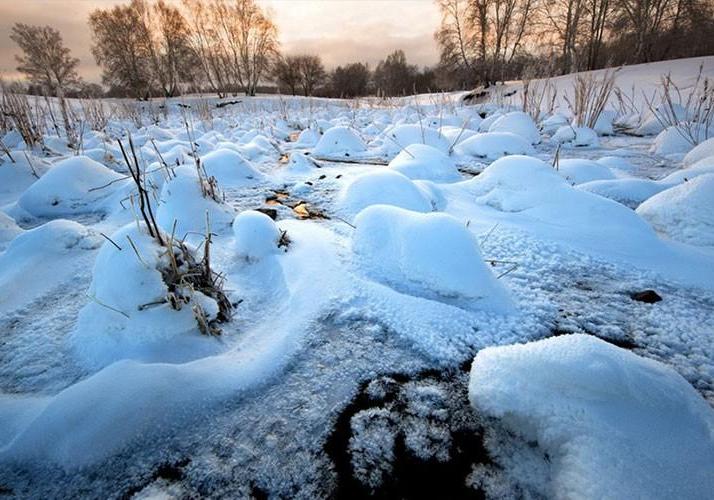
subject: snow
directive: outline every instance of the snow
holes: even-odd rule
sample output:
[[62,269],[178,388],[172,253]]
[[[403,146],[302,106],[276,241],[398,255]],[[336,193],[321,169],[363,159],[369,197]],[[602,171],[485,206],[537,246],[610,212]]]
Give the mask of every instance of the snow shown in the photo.
[[389,164],[389,168],[406,176],[413,180],[427,180],[435,182],[452,182],[460,179],[461,177],[453,160],[443,152],[431,146],[424,144],[413,144],[408,146],[395,157]]
[[387,128],[379,139],[379,151],[381,155],[390,158],[394,157],[404,149],[412,145],[419,144],[424,144],[437,149],[447,154],[451,144],[439,131],[429,127],[421,124],[402,124]]
[[590,181],[577,185],[578,189],[592,193],[613,200],[630,208],[635,209],[646,200],[669,187],[667,184],[646,179],[634,178],[619,178],[621,179],[599,180]]
[[509,132],[521,137],[530,144],[534,145],[541,142],[540,134],[533,119],[526,112],[510,112],[496,119],[490,126],[488,132]]
[[[472,365],[469,395],[472,405],[485,415],[499,419],[506,429],[523,439],[523,449],[533,440],[548,456],[553,469],[546,495],[561,498],[707,498],[714,487],[711,467],[714,462],[714,411],[683,378],[668,366],[641,357],[587,335],[568,335],[522,345],[488,348],[479,352]],[[504,454],[524,452],[503,450]]]
[[552,137],[552,140],[558,143],[576,147],[594,147],[599,144],[599,140],[597,134],[594,130],[587,127],[579,127],[568,125],[559,127]]
[[15,220],[4,213],[5,212],[0,211],[0,251],[4,250],[8,243],[9,243],[18,235],[23,231],[16,223]]
[[[612,98],[591,136],[599,141],[581,149],[548,137],[574,120],[561,96],[572,91],[572,74],[551,79],[559,92],[554,108],[541,110],[540,143],[529,144],[533,122],[521,114],[521,81],[498,85],[492,102],[466,106],[460,92],[404,98],[349,100],[271,96],[248,97],[219,109],[216,97],[188,96],[163,101],[165,113],[140,115],[144,125],[113,116],[105,130],[83,132],[84,158],[67,148],[64,137],[47,137],[51,150],[29,150],[14,134],[5,135],[15,162],[0,154],[0,488],[22,498],[109,496],[250,497],[332,497],[357,481],[381,497],[406,481],[403,470],[448,471],[433,486],[481,487],[486,497],[557,497],[553,484],[571,457],[594,457],[606,447],[579,447],[584,429],[526,415],[516,422],[470,407],[464,362],[504,345],[531,343],[554,335],[585,334],[629,347],[642,359],[667,365],[692,385],[688,392],[714,402],[714,259],[710,207],[714,161],[708,156],[650,153],[656,136],[632,136],[647,114],[642,94],[653,95],[660,77],[670,71],[680,89],[692,84],[701,61],[706,75],[714,75],[714,57],[622,68],[615,75],[622,89],[634,83],[635,109],[623,113]],[[211,317],[218,313],[215,300],[194,292],[178,311],[163,302],[182,285],[166,284],[169,253],[145,234],[130,178],[91,191],[97,170],[114,180],[127,172],[116,143],[130,135],[135,144],[153,211],[165,233],[173,231],[199,259],[203,256],[207,210],[211,227],[210,263],[234,308],[217,337],[202,336],[192,310],[198,304]],[[533,369],[533,390],[513,388],[512,407],[576,398],[585,422],[621,407],[606,402],[601,413],[592,410],[591,386],[598,381],[627,408],[650,397],[638,384],[628,393],[619,364],[601,376],[589,376],[599,348],[582,355],[567,371]],[[620,441],[637,450],[673,443],[672,461],[694,457],[707,441],[679,437],[697,430],[679,400],[673,417],[658,427],[654,441],[647,426],[663,411],[644,411],[642,419],[612,418],[614,428],[631,432]],[[31,213],[17,200],[37,186],[63,196],[56,210]],[[79,162],[91,181],[76,187],[74,174],[51,180],[66,162]],[[653,497],[643,478],[634,474],[623,497]],[[216,183],[214,195],[203,195],[193,152],[200,156],[205,183]],[[534,431],[565,436],[568,446],[550,448]],[[636,292],[654,289],[663,299],[652,305],[631,298]],[[535,384],[551,372],[556,389],[545,395]],[[619,450],[604,465],[639,464]],[[600,476],[579,483],[600,498]],[[662,482],[688,464],[682,460],[662,474]],[[141,110],[156,109],[157,101],[130,104]],[[686,492],[662,489],[667,497],[687,497]],[[644,212],[652,204],[662,228]],[[611,431],[601,442],[613,444],[620,435]],[[329,135],[324,156],[314,147]],[[551,358],[566,360],[571,347]],[[504,132],[487,132],[499,120]]]
[[101,204],[113,191],[101,188],[112,182],[122,181],[123,176],[109,169],[103,165],[86,157],[78,156],[68,158],[57,163],[44,175],[27,189],[19,198],[18,205],[34,216],[54,216],[85,212],[100,211],[104,208]]
[[20,232],[8,245],[4,252],[0,253],[0,313],[8,312],[33,299],[77,270],[71,260],[74,254],[86,253],[98,247],[101,242],[101,237],[92,230],[72,221],[57,219],[28,231]]
[[476,135],[458,144],[455,148],[455,152],[462,155],[491,160],[494,160],[507,155],[519,155],[523,154],[528,155],[535,153],[531,145],[521,137],[509,132],[489,132]]
[[421,212],[428,212],[433,209],[431,201],[425,192],[421,189],[410,179],[401,173],[386,169],[376,171],[363,174],[350,181],[341,192],[339,196],[339,204],[342,210],[347,216],[352,217],[368,206],[379,204],[387,204],[410,210]]
[[365,152],[366,146],[360,137],[356,134],[354,130],[346,126],[337,126],[326,130],[324,134],[317,143],[312,152],[315,156],[322,157],[346,157]]
[[557,164],[558,173],[564,177],[572,184],[577,185],[592,181],[614,179],[615,177],[611,170],[606,166],[592,160],[582,159],[560,159]]
[[250,162],[237,152],[227,149],[217,149],[207,154],[201,158],[201,165],[207,175],[215,178],[221,187],[255,183],[261,181],[264,177]]
[[376,205],[363,210],[355,219],[356,230],[353,236],[352,249],[359,264],[370,277],[394,287],[425,296],[457,301],[473,301],[477,306],[504,310],[510,306],[507,294],[483,260],[477,240],[464,224],[449,215],[436,213],[423,214],[385,205]]
[[225,231],[232,222],[235,214],[234,209],[225,203],[215,201],[209,196],[204,196],[201,190],[200,179],[194,167],[184,166],[174,169],[175,177],[164,183],[159,198],[158,208],[156,212],[156,220],[160,227],[170,235],[173,231],[177,238],[183,239],[188,236],[190,241],[203,236],[207,229],[207,217],[210,224],[211,231],[218,232]]
[[714,174],[705,174],[663,191],[651,197],[637,208],[637,213],[651,224],[657,232],[667,237],[681,242],[704,247],[714,248]]
[[260,212],[249,210],[238,214],[233,222],[233,229],[235,240],[236,252],[239,257],[249,260],[259,260],[265,256],[277,253],[278,249],[278,242],[280,238],[280,232],[273,220],[268,216]]
[[684,166],[690,166],[706,158],[714,156],[714,137],[713,137],[699,143],[687,153],[682,162]]

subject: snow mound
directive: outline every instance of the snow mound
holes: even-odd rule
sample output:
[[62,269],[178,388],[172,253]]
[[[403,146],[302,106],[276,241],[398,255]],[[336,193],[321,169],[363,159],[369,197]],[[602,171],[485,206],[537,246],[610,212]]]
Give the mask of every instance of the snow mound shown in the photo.
[[621,178],[623,179],[597,180],[577,185],[577,188],[615,201],[633,209],[637,208],[641,203],[658,193],[668,188],[669,186],[658,182],[647,179],[629,178]]
[[4,212],[0,211],[0,251],[4,250],[8,244],[18,235],[24,231],[16,224],[14,219],[5,214]]
[[673,172],[658,181],[660,183],[671,187],[677,184],[691,180],[698,176],[707,174],[714,173],[714,157],[709,157],[701,160],[690,166]]
[[314,156],[333,157],[347,157],[363,153],[367,150],[366,146],[362,140],[352,128],[345,126],[336,126],[327,130],[317,143],[313,151]]
[[703,159],[714,156],[714,136],[702,142],[689,151],[683,159],[683,166],[691,166]]
[[211,231],[220,233],[228,228],[232,222],[235,214],[234,209],[225,203],[220,203],[202,193],[201,189],[200,180],[193,167],[183,166],[175,169],[176,177],[164,183],[161,191],[160,200],[156,215],[157,222],[165,232],[171,233],[176,222],[175,236],[179,239],[184,239],[188,235],[190,240],[206,233],[206,221],[207,213],[210,223]]
[[592,129],[585,127],[574,127],[570,125],[566,125],[559,128],[552,137],[552,140],[560,144],[566,144],[575,147],[595,147],[599,145],[599,140],[596,132]]
[[120,359],[132,359],[175,362],[190,359],[216,347],[209,338],[198,333],[196,320],[191,307],[199,303],[210,319],[217,313],[218,307],[214,300],[198,292],[194,292],[191,301],[176,311],[167,301],[170,291],[162,276],[162,270],[170,266],[166,249],[158,244],[147,232],[144,226],[132,222],[112,234],[111,238],[121,249],[106,241],[98,253],[92,272],[92,281],[87,294],[92,300],[80,312],[77,325],[70,338],[71,345],[83,363],[89,368],[100,368]]
[[506,291],[496,279],[482,258],[477,239],[462,222],[447,214],[437,213],[422,214],[387,205],[376,205],[363,210],[355,219],[356,230],[353,235],[352,246],[357,264],[369,276],[402,292],[439,300],[464,301],[464,305],[477,299],[479,306],[501,309],[508,309],[510,302]]
[[242,258],[251,261],[255,261],[272,254],[277,253],[280,236],[280,231],[273,220],[267,214],[251,210],[240,213],[233,222],[233,230],[235,238],[235,245],[237,254]]
[[[682,155],[687,153],[692,150],[693,146],[688,133],[681,126],[669,126],[657,135],[650,151],[656,154],[663,155]],[[699,128],[694,133],[695,135],[699,134],[703,137],[703,128]]]
[[534,145],[541,142],[540,134],[535,123],[529,114],[521,111],[507,113],[495,120],[489,128],[488,132],[509,132],[521,137],[529,143]]
[[543,120],[540,124],[540,129],[544,134],[551,135],[555,134],[560,128],[569,124],[568,118],[561,114],[556,113]]
[[215,178],[221,187],[231,187],[247,185],[262,180],[265,176],[257,170],[253,165],[238,152],[228,149],[219,149],[209,153],[201,158],[201,165],[204,169],[207,175]]
[[424,144],[430,146],[443,152],[448,153],[450,147],[450,143],[439,131],[427,126],[421,126],[417,124],[401,124],[389,128],[384,132],[384,136],[380,138],[381,142],[380,150],[383,155],[389,157],[395,156],[405,148],[417,144]]
[[571,183],[576,185],[592,181],[614,179],[615,177],[611,170],[607,167],[593,160],[581,159],[562,159],[558,161],[557,169],[559,173]]
[[536,153],[530,144],[520,136],[507,132],[489,132],[476,135],[458,144],[455,148],[455,152],[462,155],[491,160],[495,160],[504,156],[511,155],[531,155]]
[[549,165],[539,159],[521,156],[509,156],[496,161],[486,168],[482,174],[463,184],[480,203],[506,214],[517,217],[540,235],[550,234],[559,239],[566,239],[583,244],[592,245],[594,239],[607,242],[610,248],[620,247],[639,252],[647,245],[651,245],[657,241],[654,231],[630,209],[611,200],[574,188]]
[[62,279],[75,272],[74,259],[100,246],[102,239],[98,234],[82,225],[72,221],[57,219],[49,222],[31,230],[22,232],[11,241],[4,252],[0,253],[0,313],[14,308],[48,290]]
[[14,162],[10,161],[7,157],[0,158],[0,206],[13,202],[40,177],[45,174],[50,167],[49,163],[43,159],[35,157],[32,154],[19,151],[12,151]]
[[107,168],[103,165],[87,157],[77,156],[60,161],[43,176],[29,187],[19,198],[18,203],[22,208],[31,214],[38,217],[63,215],[106,210],[100,202],[115,192],[117,187],[115,183],[102,189],[94,189],[122,179],[121,175]]
[[455,164],[451,158],[441,151],[431,146],[424,144],[412,144],[399,153],[389,164],[389,168],[402,174],[414,180],[429,180],[435,182],[451,182],[459,180],[461,176],[458,171]]
[[315,164],[311,160],[305,153],[299,152],[292,152],[289,157],[288,163],[287,167],[291,173],[306,173],[311,171],[315,169]]
[[677,241],[699,246],[714,247],[714,174],[705,174],[661,192],[646,201],[638,207],[637,214],[649,222],[657,232]]
[[313,147],[317,144],[321,137],[319,133],[311,128],[307,128],[300,133],[295,144],[302,147]]
[[354,216],[368,206],[380,204],[391,205],[419,212],[430,212],[433,208],[430,198],[411,180],[401,173],[387,169],[383,169],[361,175],[352,180],[340,193],[338,202],[343,212],[349,216]]
[[535,441],[550,458],[551,482],[548,489],[555,498],[708,498],[714,490],[714,412],[699,394],[676,372],[663,364],[643,358],[588,335],[568,335],[522,345],[486,348],[478,353],[472,365],[468,396],[473,406],[488,416],[498,418],[507,429],[523,439],[523,448],[501,449],[501,453],[511,454],[526,453],[527,441]]

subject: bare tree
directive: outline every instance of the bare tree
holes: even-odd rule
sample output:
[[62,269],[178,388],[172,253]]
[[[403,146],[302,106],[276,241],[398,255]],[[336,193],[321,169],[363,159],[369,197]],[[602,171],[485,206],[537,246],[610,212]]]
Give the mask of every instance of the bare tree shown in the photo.
[[636,62],[648,62],[652,60],[652,53],[653,45],[657,40],[657,34],[666,28],[676,12],[677,0],[617,0],[616,8],[634,35],[635,39],[634,52],[633,56]]
[[227,55],[227,49],[218,28],[214,23],[214,11],[201,0],[183,0],[183,4],[187,12],[190,32],[189,43],[197,58],[201,72],[206,83],[221,98],[225,96],[228,89],[230,79],[229,74],[231,65]]
[[327,76],[324,66],[319,56],[313,55],[304,55],[298,57],[299,63],[299,70],[301,86],[305,96],[311,96],[316,87],[324,84]]
[[146,6],[142,0],[133,0],[127,5],[119,5],[107,10],[97,9],[90,14],[89,23],[93,39],[92,51],[97,63],[101,66],[103,71],[102,77],[104,84],[125,88],[138,98],[147,99],[150,95],[152,83],[152,62],[150,36],[145,20]]
[[388,96],[394,96],[408,94],[412,92],[415,82],[415,78],[417,71],[417,67],[408,64],[403,50],[397,50],[387,56],[385,60],[380,61],[377,66],[374,73],[374,82],[378,90]]
[[196,55],[190,45],[189,40],[190,31],[186,20],[178,9],[159,0],[153,7],[153,13],[148,19],[151,36],[151,50],[154,73],[157,81],[166,97],[171,97],[177,95],[180,83],[194,80],[195,68],[197,66]]
[[331,76],[331,84],[333,95],[338,97],[349,98],[363,96],[367,94],[371,74],[369,68],[366,64],[358,63],[352,63],[344,66],[340,66],[335,69]]
[[18,23],[13,26],[10,38],[22,49],[22,54],[14,56],[18,63],[17,70],[24,74],[32,84],[42,85],[46,94],[55,94],[58,98],[66,137],[70,146],[74,146],[77,140],[76,135],[70,123],[69,112],[64,96],[67,87],[71,85],[79,85],[80,79],[76,70],[79,63],[79,59],[72,57],[69,49],[65,47],[60,32],[49,26],[35,26]]
[[298,87],[300,86],[301,79],[300,70],[300,60],[298,56],[292,56],[288,56],[280,57],[276,62],[273,71],[274,80],[278,83],[279,88],[287,88],[291,95],[296,95]]

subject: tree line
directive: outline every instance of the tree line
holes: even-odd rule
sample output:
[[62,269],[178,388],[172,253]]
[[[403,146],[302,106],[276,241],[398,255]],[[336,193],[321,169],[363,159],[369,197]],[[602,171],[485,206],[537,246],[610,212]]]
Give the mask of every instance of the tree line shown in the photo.
[[[373,94],[389,96],[472,87],[512,78],[549,76],[616,65],[714,53],[714,7],[711,0],[436,0],[442,16],[435,38],[440,48],[440,61],[434,68],[422,68],[409,64],[403,51],[397,49],[373,68],[360,62],[342,65],[328,72],[317,54],[283,55],[279,50],[278,31],[270,13],[253,0],[183,0],[178,6],[161,0],[131,0],[127,3],[94,10],[89,16],[93,57],[102,70],[102,81],[111,96],[129,96],[144,100],[156,96],[171,97],[186,92],[210,91],[221,97],[238,94],[255,95],[260,86],[273,81],[280,92],[292,94],[355,97]],[[33,92],[62,96],[77,94],[97,96],[104,92],[99,86],[82,82],[77,73],[78,61],[63,44],[61,34],[50,26],[33,26],[17,23],[10,34],[22,51],[17,69],[26,75]]]
[[714,3],[710,0],[437,0],[442,19],[435,38],[440,48],[439,75],[457,87],[466,87],[514,78],[550,76],[600,68],[678,58],[714,54]]

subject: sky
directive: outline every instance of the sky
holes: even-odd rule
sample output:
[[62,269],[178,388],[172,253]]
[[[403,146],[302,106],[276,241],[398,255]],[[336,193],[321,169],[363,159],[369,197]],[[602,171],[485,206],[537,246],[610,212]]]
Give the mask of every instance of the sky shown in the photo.
[[[320,55],[328,68],[354,61],[366,62],[373,66],[390,52],[399,48],[404,50],[410,63],[422,66],[437,63],[439,52],[432,36],[441,19],[434,0],[261,0],[260,4],[270,10],[279,30],[279,36],[283,52],[288,54],[307,53]],[[66,45],[81,62],[79,72],[87,81],[100,81],[100,70],[95,64],[90,51],[91,38],[87,22],[88,14],[96,8],[109,7],[122,2],[117,0],[0,0],[0,74],[9,79],[17,78],[14,55],[19,50],[9,38],[12,25],[17,22],[29,24],[50,25],[60,30]],[[175,4],[179,0],[168,0]]]

